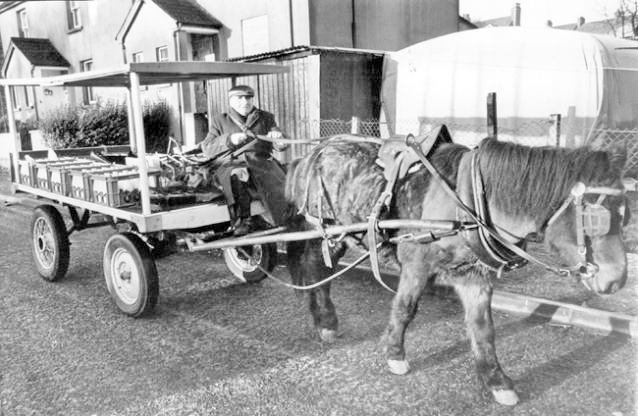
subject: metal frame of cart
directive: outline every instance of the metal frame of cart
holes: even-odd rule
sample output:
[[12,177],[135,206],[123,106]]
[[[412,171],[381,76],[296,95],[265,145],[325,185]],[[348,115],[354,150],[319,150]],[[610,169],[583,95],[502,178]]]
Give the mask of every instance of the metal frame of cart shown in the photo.
[[[228,228],[230,216],[226,203],[199,203],[155,213],[151,212],[149,181],[140,98],[139,86],[228,77],[284,73],[289,69],[282,66],[245,63],[190,62],[165,62],[161,63],[132,63],[113,70],[98,71],[36,79],[14,79],[0,80],[5,87],[9,108],[13,108],[12,98],[9,88],[15,86],[126,87],[129,112],[129,129],[132,148],[137,155],[141,201],[141,212],[105,205],[42,189],[37,184],[13,183],[14,190],[56,202],[68,208],[73,224],[69,230],[55,205],[45,203],[35,208],[31,226],[33,257],[41,277],[53,282],[65,275],[69,265],[69,236],[72,232],[110,224],[120,231],[108,239],[104,248],[103,266],[107,287],[118,308],[126,314],[135,317],[144,315],[155,307],[159,294],[159,281],[155,264],[156,244],[166,240],[171,249],[180,247],[189,252],[223,249],[225,262],[230,272],[245,282],[261,281],[276,264],[276,243],[321,238],[330,235],[365,233],[369,227],[368,223],[326,227],[321,230],[290,231],[283,227],[267,229],[239,238],[233,237]],[[425,236],[434,239],[449,235],[469,226],[452,221],[422,220],[389,220],[377,222],[379,228],[419,228],[429,230]],[[13,113],[9,112],[10,128],[14,138],[12,156],[12,180],[19,177],[20,144],[15,128]],[[99,148],[63,149],[58,152],[61,156],[88,152]],[[90,222],[96,213],[103,215],[102,221]]]
[[[160,63],[131,63],[112,69],[41,78],[0,79],[0,85],[4,86],[9,109],[13,108],[11,88],[19,86],[122,87],[126,89],[128,112],[130,148],[138,157],[138,164],[141,212],[109,206],[61,194],[30,184],[22,183],[17,179],[19,174],[20,142],[16,130],[14,114],[8,111],[10,132],[13,138],[11,157],[13,190],[59,203],[69,209],[73,225],[69,230],[57,208],[50,204],[42,204],[35,209],[31,226],[34,260],[42,277],[52,281],[62,277],[68,269],[69,255],[68,235],[72,232],[107,224],[115,225],[121,223],[131,226],[129,231],[116,234],[107,241],[104,254],[104,271],[108,289],[117,305],[125,313],[132,316],[143,315],[154,308],[159,293],[157,273],[147,237],[159,233],[201,228],[227,222],[230,218],[227,205],[217,203],[201,203],[160,212],[151,212],[149,182],[140,94],[140,87],[146,85],[284,73],[289,69],[283,66],[245,63],[205,62],[164,62]],[[224,251],[226,263],[233,274],[247,281],[258,280],[264,277],[259,267],[273,268],[276,249],[273,244],[254,247],[253,254],[258,256],[257,260],[244,258],[231,248]],[[102,214],[105,221],[90,223],[89,218],[96,213]],[[81,214],[76,209],[84,210]]]

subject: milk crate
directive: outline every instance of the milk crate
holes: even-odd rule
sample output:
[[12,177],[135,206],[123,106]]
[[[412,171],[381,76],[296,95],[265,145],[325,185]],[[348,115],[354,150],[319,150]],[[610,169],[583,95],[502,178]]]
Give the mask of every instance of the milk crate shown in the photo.
[[52,185],[52,169],[59,167],[67,167],[84,165],[92,163],[92,161],[88,159],[78,158],[61,158],[63,159],[49,160],[35,160],[35,175],[38,188],[44,189],[55,192]]
[[18,175],[18,180],[20,184],[26,185],[30,186],[35,187],[37,183],[35,170],[35,166],[33,162],[28,160],[19,160],[18,163],[19,170]]
[[71,192],[71,170],[78,170],[94,168],[100,168],[109,167],[108,163],[90,161],[88,162],[73,164],[52,164],[48,166],[49,171],[50,189],[51,191],[64,196],[73,196]]
[[[119,207],[130,206],[138,204],[140,195],[139,186],[140,184],[138,168],[129,166],[127,170],[115,171],[96,172],[91,174],[91,191],[94,202],[113,207]],[[158,170],[148,171],[149,188],[156,188],[159,182],[159,176],[161,171]]]
[[93,194],[92,187],[93,183],[92,179],[92,175],[110,172],[130,170],[132,168],[122,165],[110,165],[105,167],[104,166],[76,169],[72,169],[69,171],[70,177],[70,183],[69,196],[84,200],[93,202]]

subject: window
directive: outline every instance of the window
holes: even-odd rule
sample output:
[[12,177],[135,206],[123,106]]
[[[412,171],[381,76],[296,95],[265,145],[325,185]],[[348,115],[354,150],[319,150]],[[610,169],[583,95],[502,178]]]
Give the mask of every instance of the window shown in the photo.
[[67,1],[67,9],[68,29],[71,30],[81,29],[81,16],[79,2],[77,1]]
[[157,48],[156,49],[156,58],[157,62],[165,62],[169,60],[168,57],[168,47],[166,46],[162,46]]
[[12,104],[13,102],[13,109],[17,111],[21,110],[21,108],[19,104],[17,94],[16,92],[17,86],[6,86],[8,87],[5,87],[10,89]]
[[[83,97],[83,104],[90,104],[95,102],[94,92],[92,87],[82,87]],[[83,61],[80,62],[81,71],[84,72],[92,70],[93,66],[93,63],[91,59]]]
[[143,52],[137,52],[132,54],[132,62],[143,62]]
[[242,32],[243,54],[246,56],[266,52],[269,50],[269,37],[268,16],[264,15],[248,19],[242,20]]
[[28,37],[28,29],[29,31],[26,9],[23,9],[17,12],[18,22],[18,27],[19,37]]
[[30,95],[30,90],[29,92],[30,87],[24,86],[25,106],[28,109],[33,107],[33,102]]

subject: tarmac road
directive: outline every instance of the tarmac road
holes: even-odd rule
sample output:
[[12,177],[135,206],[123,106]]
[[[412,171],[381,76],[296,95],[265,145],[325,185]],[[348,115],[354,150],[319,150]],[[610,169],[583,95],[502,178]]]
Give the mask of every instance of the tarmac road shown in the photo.
[[0,288],[3,298],[0,304],[0,415],[403,415],[636,415],[636,343],[625,336],[600,334],[578,328],[549,325],[543,318],[524,319],[495,312],[497,348],[502,366],[514,380],[522,402],[512,409],[497,405],[477,387],[469,345],[465,337],[461,307],[454,299],[426,296],[406,339],[412,371],[402,378],[387,372],[379,340],[387,319],[391,295],[362,273],[353,273],[335,282],[332,291],[341,321],[341,335],[335,345],[322,345],[314,333],[304,302],[288,290],[268,280],[256,285],[242,285],[232,278],[218,255],[198,253],[171,256],[157,261],[160,278],[160,303],[152,317],[135,320],[120,314],[108,296],[102,274],[102,249],[111,229],[97,229],[71,234],[71,264],[67,276],[56,284],[43,281],[33,269],[29,243],[29,210],[19,206],[0,207]]

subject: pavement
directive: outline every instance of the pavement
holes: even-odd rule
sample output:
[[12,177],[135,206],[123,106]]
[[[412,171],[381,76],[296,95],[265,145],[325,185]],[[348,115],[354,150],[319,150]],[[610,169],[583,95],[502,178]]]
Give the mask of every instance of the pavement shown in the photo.
[[[509,273],[496,282],[492,305],[494,309],[526,317],[533,315],[549,319],[556,324],[578,326],[606,333],[618,332],[638,339],[638,252],[628,252],[628,281],[625,287],[615,294],[603,296],[593,294],[581,286],[570,282],[565,282],[565,278],[554,275],[535,265],[531,264],[521,270]],[[32,208],[43,202],[24,193],[13,194],[7,169],[0,169],[0,203],[7,205],[21,205]],[[531,244],[528,248],[531,253],[546,261],[551,261],[552,254],[546,251],[542,245]],[[638,213],[633,213],[632,222],[638,222]],[[390,281],[397,277],[388,271],[387,276]],[[370,267],[365,263],[359,267],[365,269]]]

